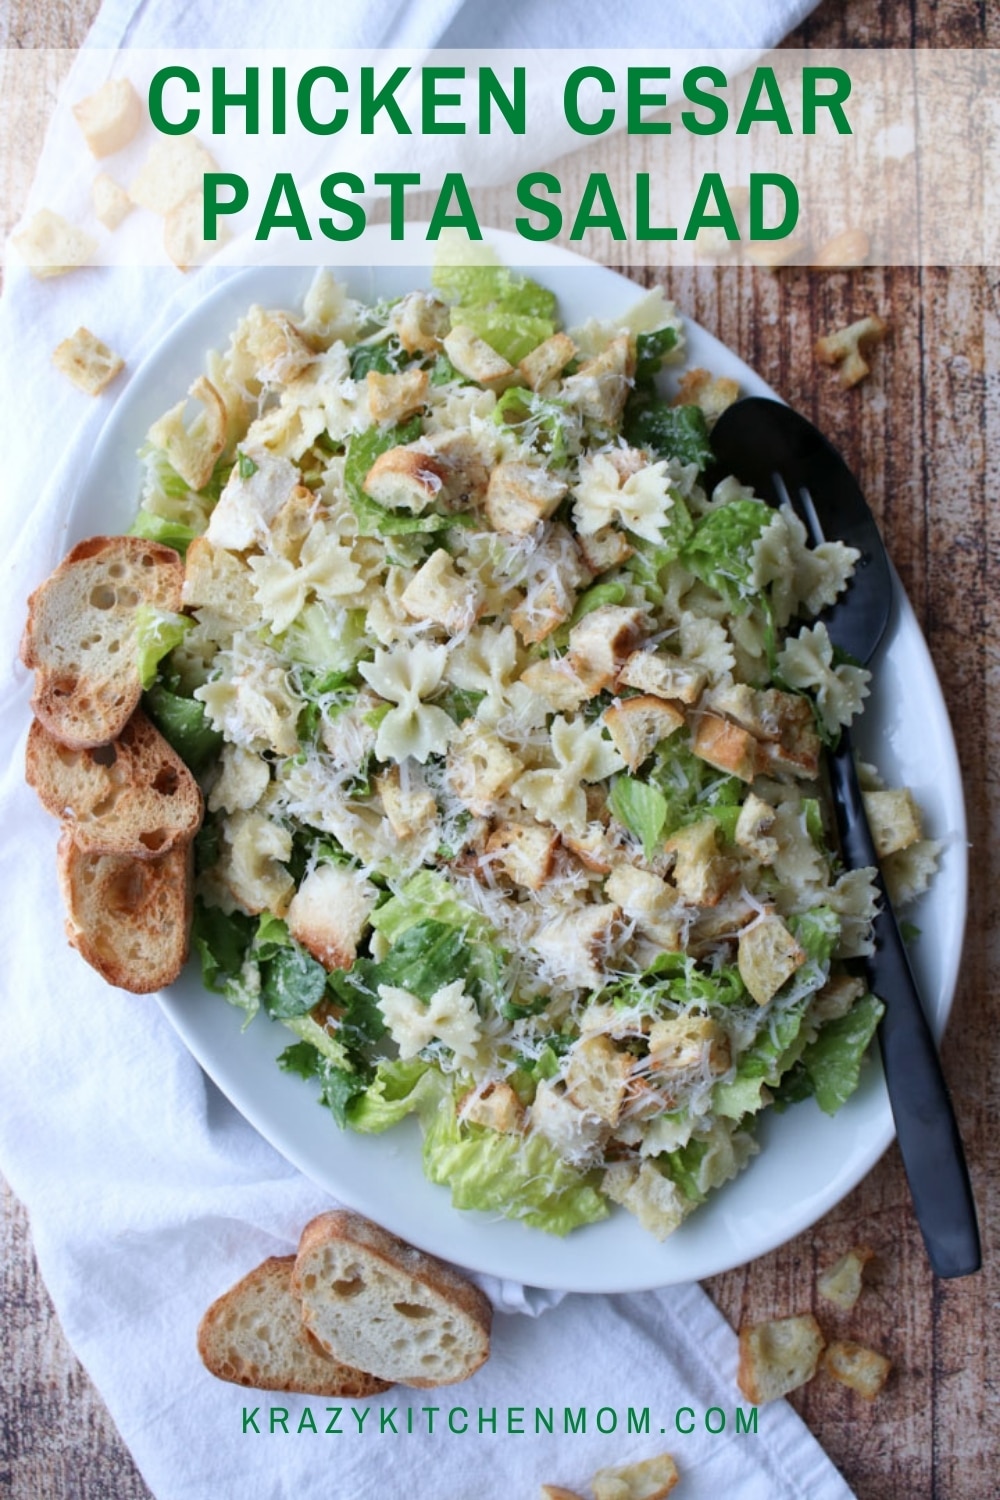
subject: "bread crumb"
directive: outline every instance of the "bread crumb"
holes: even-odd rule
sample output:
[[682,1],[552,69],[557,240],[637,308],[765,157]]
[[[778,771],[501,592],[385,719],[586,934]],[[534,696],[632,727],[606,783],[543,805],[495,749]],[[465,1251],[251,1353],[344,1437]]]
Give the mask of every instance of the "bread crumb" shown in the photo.
[[138,95],[129,79],[125,78],[108,79],[96,92],[73,105],[73,114],[93,155],[100,159],[115,153],[125,147],[136,136],[142,121],[142,106]]
[[132,202],[126,190],[108,174],[101,172],[96,175],[93,181],[91,191],[92,204],[95,216],[104,227],[113,232],[132,210]]
[[810,1314],[776,1319],[742,1327],[739,1332],[739,1366],[737,1379],[740,1389],[747,1398],[757,1404],[776,1399],[805,1384],[815,1376],[825,1341],[817,1320]]
[[869,1348],[850,1340],[839,1340],[831,1343],[823,1353],[823,1368],[836,1380],[854,1390],[868,1401],[874,1400],[885,1384],[891,1369],[891,1360]]
[[841,385],[848,389],[858,383],[870,373],[870,367],[861,351],[883,341],[889,330],[889,325],[877,315],[870,315],[815,342],[815,355],[821,363],[831,366],[838,366]]
[[874,1257],[874,1252],[866,1246],[852,1248],[819,1276],[817,1283],[817,1289],[820,1296],[844,1311],[849,1310],[856,1305],[862,1289],[864,1266]]
[[81,390],[92,396],[97,396],[124,369],[124,360],[85,327],[81,325],[72,336],[61,342],[53,352],[53,360],[57,368]]
[[96,241],[84,231],[49,209],[42,209],[32,218],[21,232],[12,236],[12,243],[35,277],[41,280],[54,277],[91,262],[97,247]]

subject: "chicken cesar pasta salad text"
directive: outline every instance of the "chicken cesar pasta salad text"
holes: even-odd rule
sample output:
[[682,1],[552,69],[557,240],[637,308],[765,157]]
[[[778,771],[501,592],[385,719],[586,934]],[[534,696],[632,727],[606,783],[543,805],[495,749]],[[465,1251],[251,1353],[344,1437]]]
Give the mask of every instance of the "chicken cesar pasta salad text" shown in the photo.
[[[870,871],[843,872],[831,844],[818,783],[822,750],[861,709],[869,673],[837,658],[818,615],[848,583],[857,554],[836,541],[811,549],[794,514],[770,509],[732,477],[705,491],[712,418],[737,395],[732,383],[688,370],[672,403],[659,392],[662,367],[683,364],[683,323],[659,290],[645,294],[622,320],[561,331],[549,290],[485,259],[434,271],[432,288],[366,307],[323,270],[296,312],[252,307],[185,398],[150,429],[137,534],[187,552],[182,614],[143,607],[138,628],[146,710],[202,781],[208,812],[198,840],[194,939],[207,985],[254,1018],[260,1010],[295,1033],[279,1064],[311,1081],[341,1127],[370,1134],[419,1116],[425,1172],[461,1207],[500,1213],[560,1235],[623,1205],[661,1239],[753,1156],[759,1113],[812,1096],[831,1113],[853,1092],[882,1007],[845,963],[867,952],[875,898]],[[934,863],[907,791],[872,791],[889,881],[903,898],[925,887]]]

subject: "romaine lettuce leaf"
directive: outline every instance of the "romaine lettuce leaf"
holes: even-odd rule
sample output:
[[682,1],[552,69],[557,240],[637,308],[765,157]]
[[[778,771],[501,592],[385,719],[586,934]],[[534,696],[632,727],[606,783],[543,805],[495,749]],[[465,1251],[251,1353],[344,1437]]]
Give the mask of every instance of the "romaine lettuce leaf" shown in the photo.
[[828,1023],[802,1053],[802,1064],[812,1084],[814,1094],[821,1109],[828,1114],[834,1114],[856,1089],[859,1081],[861,1062],[884,1012],[884,1004],[873,995],[867,994],[860,997],[846,1015]]
[[449,1085],[438,1069],[418,1057],[407,1060],[382,1061],[377,1066],[373,1080],[364,1092],[351,1101],[346,1111],[347,1124],[358,1133],[377,1134],[397,1124],[411,1112],[422,1116],[432,1113]]
[[623,435],[631,446],[650,449],[660,457],[677,459],[684,464],[694,463],[702,471],[714,458],[704,417],[699,407],[691,405],[673,406],[659,397],[648,387],[634,392],[626,404],[623,421]]
[[662,365],[664,358],[677,344],[677,330],[672,326],[668,325],[648,332],[640,332],[636,338],[636,357],[635,380],[637,384],[645,384],[654,380]]
[[484,935],[490,930],[484,919],[469,906],[459,900],[445,877],[427,869],[420,871],[403,885],[400,890],[373,913],[370,924],[393,945],[408,928],[421,922],[432,921]]
[[277,1057],[278,1064],[284,1071],[293,1072],[306,1079],[314,1078],[320,1082],[319,1103],[329,1108],[339,1126],[344,1129],[347,1124],[347,1109],[351,1102],[366,1090],[368,1078],[350,1068],[336,1063],[309,1041],[303,1040],[289,1046]]
[[425,1127],[423,1154],[425,1172],[431,1181],[450,1187],[454,1207],[498,1213],[561,1236],[580,1225],[606,1218],[609,1206],[595,1184],[598,1174],[579,1172],[566,1165],[540,1133],[506,1134],[458,1122],[453,1096],[443,1100]]
[[752,582],[754,546],[772,517],[768,505],[756,500],[744,499],[733,501],[704,515],[681,550],[680,557],[684,566],[699,579],[722,596],[734,608],[745,607],[755,594]]
[[170,691],[161,681],[157,681],[146,691],[143,701],[146,712],[191,770],[197,771],[219,752],[223,743],[223,736],[211,726],[203,704],[199,700],[181,696]]
[[178,520],[163,517],[141,508],[137,513],[128,534],[149,539],[174,548],[182,557],[186,555],[187,548],[199,533],[194,527]]
[[136,611],[136,628],[137,662],[141,685],[145,689],[149,689],[155,680],[159,662],[181,641],[194,624],[193,619],[177,613],[160,610],[149,604],[140,604]]
[[641,840],[646,858],[651,858],[658,847],[667,820],[668,805],[664,796],[655,786],[626,775],[620,775],[613,784],[609,798],[609,804],[612,812],[626,828]]

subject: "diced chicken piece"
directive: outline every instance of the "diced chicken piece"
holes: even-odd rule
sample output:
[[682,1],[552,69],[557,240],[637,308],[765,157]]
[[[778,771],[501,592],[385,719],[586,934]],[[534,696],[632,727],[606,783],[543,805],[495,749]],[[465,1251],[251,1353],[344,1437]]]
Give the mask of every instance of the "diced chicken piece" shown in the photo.
[[877,853],[880,859],[909,847],[922,837],[920,812],[909,789],[881,790],[864,792],[863,797],[865,810]]
[[315,359],[315,351],[306,338],[284,313],[267,311],[258,305],[253,305],[241,322],[234,337],[230,357],[234,379],[242,385],[254,379],[269,384],[288,384],[304,371]]
[[539,1084],[529,1115],[530,1128],[542,1134],[566,1161],[581,1168],[589,1166],[600,1159],[609,1131],[608,1125],[595,1114],[578,1106],[570,1097],[549,1080],[544,1080]]
[[741,933],[738,945],[738,968],[744,983],[756,1002],[762,1006],[767,1005],[780,988],[807,960],[807,956],[781,918],[776,913],[769,913]]
[[204,536],[192,541],[187,550],[182,598],[187,608],[209,608],[235,625],[252,626],[259,621],[260,611],[254,596],[252,574],[242,561],[227,550],[215,546]]
[[730,1039],[721,1026],[711,1018],[691,1014],[655,1021],[649,1031],[649,1057],[645,1069],[651,1073],[676,1073],[698,1068],[707,1060],[711,1072],[716,1075],[725,1073],[731,1065]]
[[613,683],[624,661],[633,651],[647,628],[645,612],[639,608],[605,604],[589,613],[569,632],[569,660],[579,676],[595,694]]
[[450,554],[443,549],[437,549],[419,569],[403,591],[401,601],[406,612],[415,619],[440,624],[453,635],[467,630],[475,620],[478,606],[478,587],[475,580],[460,575]]
[[289,932],[328,970],[351,968],[357,955],[357,947],[377,899],[377,890],[357,871],[331,864],[320,864],[305,877],[292,899],[287,912]]
[[632,1162],[614,1162],[605,1172],[601,1182],[602,1189],[612,1201],[620,1204],[633,1214],[642,1226],[659,1240],[664,1240],[679,1227],[692,1206],[674,1182],[662,1174],[651,1161],[645,1161],[639,1166]]
[[527,889],[536,890],[541,888],[551,876],[559,840],[558,834],[543,824],[505,823],[491,835],[486,846],[486,853],[493,856],[505,874],[516,884]]
[[363,483],[363,491],[379,504],[394,509],[401,508],[420,513],[441,494],[448,477],[447,467],[442,460],[416,446],[403,445],[386,450],[377,457]]
[[568,1096],[582,1108],[590,1110],[612,1127],[618,1124],[625,1100],[634,1059],[630,1053],[619,1051],[606,1035],[596,1035],[577,1042],[570,1050],[565,1078]]
[[569,713],[575,710],[591,696],[589,689],[579,678],[567,660],[548,659],[532,663],[521,675],[520,681],[544,699],[547,705],[555,712]]
[[707,677],[702,669],[664,652],[638,651],[630,655],[618,676],[618,687],[631,687],[640,691],[687,704],[695,703],[705,687]]
[[397,838],[404,839],[425,832],[437,817],[437,805],[434,797],[424,784],[402,787],[400,766],[392,765],[382,775],[375,778],[375,787],[380,797],[383,809],[393,831]]
[[575,356],[576,347],[572,339],[564,332],[558,332],[545,340],[519,362],[518,371],[525,384],[536,392],[559,375]]
[[707,817],[692,825],[680,829],[665,842],[666,852],[676,855],[672,875],[673,881],[684,900],[703,906],[715,906],[732,882],[736,872],[732,863],[718,852],[718,826],[713,818]]
[[524,1126],[524,1107],[514,1090],[506,1083],[501,1081],[488,1083],[466,1095],[459,1104],[458,1111],[459,1119],[463,1122],[482,1126],[503,1133],[518,1133]]
[[617,702],[605,711],[603,718],[612,739],[632,773],[652,754],[658,744],[669,737],[685,723],[684,716],[673,704],[652,695],[643,695]]
[[845,1016],[859,997],[865,993],[865,983],[859,978],[845,974],[833,975],[816,994],[810,1006],[809,1015],[811,1021],[819,1024]]
[[[206,533],[208,540],[216,546],[235,551],[242,551],[266,541],[270,525],[300,483],[299,471],[288,459],[276,456],[264,448],[248,447],[240,451],[249,464],[237,461],[212,513]],[[245,473],[251,463],[253,472]]]
[[317,498],[307,487],[299,485],[292,492],[271,524],[269,548],[274,553],[298,565],[302,547],[320,514],[321,507]]
[[588,566],[596,576],[624,563],[634,553],[634,549],[624,533],[618,530],[613,525],[608,525],[589,535],[578,535],[578,544]]
[[678,892],[656,874],[623,863],[615,866],[605,883],[605,894],[609,900],[620,906],[626,916],[635,923],[640,933],[654,941],[667,951],[678,951],[681,946],[682,921],[676,910],[678,903]]
[[600,354],[587,361],[576,374],[570,376],[563,382],[562,397],[573,405],[585,416],[606,427],[616,427],[621,418],[634,370],[634,359],[629,337],[623,334],[614,338]]
[[540,465],[516,461],[498,464],[490,474],[485,507],[490,524],[495,531],[524,536],[539,523],[552,515],[569,489],[566,482]]
[[497,799],[507,792],[524,769],[524,764],[499,738],[473,721],[471,727],[461,729],[449,748],[447,761],[450,784],[463,805],[476,815],[487,816],[493,811]]
[[533,938],[532,947],[544,957],[553,973],[570,985],[582,988],[598,988],[604,981],[606,967],[621,928],[621,911],[615,904],[607,903],[587,905],[557,917],[546,924]]
[[691,753],[714,767],[749,783],[755,778],[757,764],[757,742],[749,732],[713,714],[702,713],[697,716],[691,739]]
[[428,386],[428,372],[415,366],[397,373],[384,373],[369,371],[366,378],[369,414],[376,423],[398,423],[419,410],[426,403]]
[[738,401],[740,392],[738,382],[726,377],[713,377],[706,369],[692,368],[686,372],[679,382],[678,392],[674,400],[673,405],[696,405],[701,409],[706,419],[706,424],[711,428],[726,409]]
[[244,911],[255,915],[267,909],[278,916],[284,916],[295,889],[294,881],[283,862],[291,858],[292,848],[291,834],[258,812],[240,811],[227,818],[222,825],[222,851],[217,868],[219,877],[233,898]]
[[468,432],[456,431],[436,434],[421,441],[444,467],[445,479],[439,501],[447,510],[457,512],[476,508],[486,496],[489,480],[489,473],[480,446]]
[[489,389],[502,390],[517,379],[512,365],[490,345],[465,325],[454,326],[443,341],[444,350],[456,370],[468,379]]
[[449,326],[449,315],[447,306],[430,293],[419,291],[408,293],[391,311],[390,320],[403,349],[410,354],[419,352],[430,353],[437,352],[442,346],[442,340]]
[[256,806],[268,788],[270,781],[270,769],[267,761],[251,751],[233,744],[225,744],[220,759],[220,774],[212,786],[208,801],[209,810],[229,812],[247,811]]
[[770,864],[778,854],[779,848],[777,840],[769,835],[777,815],[776,808],[750,791],[740,810],[734,833],[734,842],[752,854],[763,864]]

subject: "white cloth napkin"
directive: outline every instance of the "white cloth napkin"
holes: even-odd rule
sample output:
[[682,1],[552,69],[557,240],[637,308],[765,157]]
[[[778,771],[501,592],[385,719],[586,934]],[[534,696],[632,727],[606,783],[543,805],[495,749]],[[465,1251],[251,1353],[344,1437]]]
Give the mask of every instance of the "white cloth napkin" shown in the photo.
[[[362,1432],[349,1409],[328,1439],[322,1404],[240,1391],[209,1378],[196,1357],[193,1330],[207,1304],[264,1256],[291,1252],[303,1223],[332,1203],[256,1134],[203,1075],[153,1002],[106,987],[63,942],[55,868],[56,830],[22,783],[30,682],[15,658],[27,594],[64,554],[72,493],[114,397],[89,400],[54,372],[49,353],[68,332],[85,320],[123,354],[131,371],[180,315],[201,297],[216,271],[182,280],[172,269],[88,270],[40,284],[11,262],[0,307],[0,406],[5,426],[0,501],[4,542],[0,621],[5,647],[0,673],[0,875],[4,896],[4,1044],[0,1051],[0,1167],[30,1212],[39,1263],[69,1340],[95,1380],[153,1492],[162,1500],[332,1496],[339,1500],[418,1495],[423,1500],[456,1500],[490,1490],[528,1496],[540,1480],[582,1486],[596,1467],[672,1449],[684,1474],[684,1495],[839,1500],[850,1492],[792,1410],[783,1402],[761,1410],[756,1436],[736,1430],[735,1339],[703,1292],[694,1286],[613,1298],[557,1298],[508,1284],[487,1286],[501,1310],[546,1313],[543,1321],[503,1316],[496,1321],[491,1360],[470,1383],[438,1393],[392,1393],[374,1402]],[[438,0],[411,6],[357,1],[337,7],[336,41],[341,45],[522,44],[637,42],[656,33],[663,11],[638,3],[612,24],[594,4],[512,3],[502,10]],[[189,4],[182,8],[107,0],[90,39],[99,46],[226,45],[237,31],[244,45],[305,44],[330,34],[327,6]],[[724,1],[707,17],[693,5],[669,12],[672,43],[767,46],[809,9],[810,0]],[[469,1434],[441,1432],[451,1407],[469,1410]],[[649,1434],[627,1432],[627,1407],[650,1413]],[[586,1432],[562,1431],[564,1409],[586,1409]],[[289,1433],[267,1430],[271,1407],[288,1410]],[[535,1408],[554,1411],[555,1433],[535,1430]],[[41,170],[51,177],[58,141],[51,140]],[[432,1433],[424,1408],[440,1405]],[[383,1434],[371,1430],[395,1406]],[[488,1430],[476,1433],[481,1408]]]

